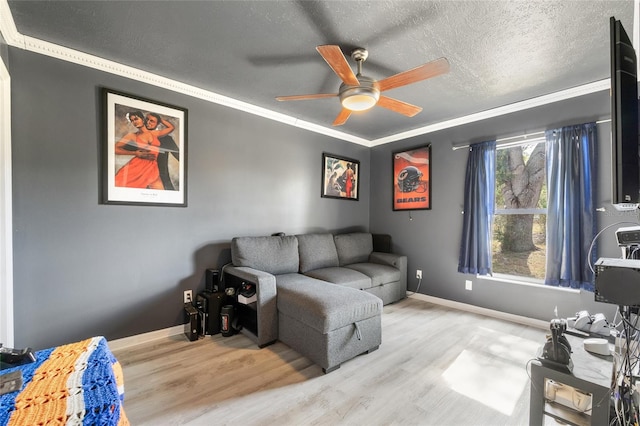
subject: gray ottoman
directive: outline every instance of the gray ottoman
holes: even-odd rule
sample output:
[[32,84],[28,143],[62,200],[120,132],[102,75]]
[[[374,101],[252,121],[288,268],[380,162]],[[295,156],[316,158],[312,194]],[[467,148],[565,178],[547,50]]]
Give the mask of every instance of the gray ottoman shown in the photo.
[[325,374],[339,368],[341,363],[361,354],[371,352],[377,349],[381,343],[381,317],[383,306],[382,300],[364,291],[329,283],[295,273],[276,276],[278,321],[278,339],[322,367]]

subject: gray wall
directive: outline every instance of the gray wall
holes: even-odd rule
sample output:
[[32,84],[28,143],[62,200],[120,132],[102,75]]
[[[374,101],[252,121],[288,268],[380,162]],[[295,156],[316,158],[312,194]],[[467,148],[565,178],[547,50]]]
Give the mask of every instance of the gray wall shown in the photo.
[[[591,292],[569,292],[548,287],[519,285],[482,279],[457,272],[464,200],[464,180],[468,149],[452,150],[452,144],[459,145],[538,131],[565,125],[608,119],[610,115],[609,92],[602,92],[578,98],[503,116],[394,143],[373,148],[371,158],[371,218],[370,227],[372,232],[387,232],[392,234],[395,249],[408,255],[409,289],[416,290],[415,269],[422,269],[424,278],[418,292],[428,295],[546,321],[553,317],[556,305],[561,317],[573,316],[578,310],[587,309],[592,313],[604,312],[611,321],[616,308],[612,305],[595,303]],[[427,143],[432,143],[432,209],[408,213],[392,211],[391,200],[393,178],[390,171],[392,152]],[[638,222],[637,213],[620,213],[611,208],[610,169],[610,123],[598,124],[598,185],[597,206],[607,210],[597,213],[598,229],[623,221]],[[618,226],[612,226],[599,237],[599,257],[621,257],[615,242],[614,233]],[[465,290],[465,279],[473,280],[473,291]]]
[[[12,79],[12,113],[15,329],[15,346],[42,348],[99,334],[114,339],[183,324],[182,295],[184,289],[203,290],[205,269],[229,262],[229,240],[236,235],[268,235],[279,230],[289,234],[316,231],[368,230],[369,218],[369,149],[133,81],[9,47],[9,68]],[[98,88],[102,86],[187,108],[189,115],[188,142],[188,208],[100,205],[100,183],[101,101]],[[323,151],[361,160],[360,201],[352,201],[320,198],[320,182]]]
[[[610,117],[608,93],[604,92],[372,148],[372,149],[322,136],[144,84],[9,47],[7,63],[12,77],[14,276],[16,346],[42,348],[95,335],[114,339],[178,325],[183,322],[181,302],[183,289],[203,289],[205,268],[218,267],[229,261],[229,240],[238,235],[265,235],[280,231],[288,233],[365,230],[392,234],[395,250],[408,255],[410,291],[416,289],[415,269],[422,269],[425,276],[419,293],[543,320],[551,318],[556,305],[560,316],[569,316],[582,309],[605,313],[611,318],[616,307],[593,303],[593,294],[489,281],[457,273],[466,150],[452,151],[452,144],[469,143]],[[104,86],[189,109],[188,208],[100,205],[100,88]],[[431,142],[432,146],[432,210],[394,213],[391,207],[391,152]],[[361,160],[360,200],[356,202],[320,198],[321,152],[343,155]],[[610,207],[610,124],[600,124],[598,205],[607,209],[597,215],[600,229],[620,221],[638,221],[635,213],[617,213]],[[619,257],[612,234],[615,226],[600,238],[599,256]],[[473,279],[473,291],[464,290],[464,279]]]

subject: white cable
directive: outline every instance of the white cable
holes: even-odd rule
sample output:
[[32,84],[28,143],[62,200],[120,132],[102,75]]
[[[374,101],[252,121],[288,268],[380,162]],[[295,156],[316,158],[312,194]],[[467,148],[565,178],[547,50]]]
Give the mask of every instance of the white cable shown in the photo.
[[418,284],[416,290],[410,295],[415,295],[418,291],[420,287],[422,279],[423,278],[419,278]]

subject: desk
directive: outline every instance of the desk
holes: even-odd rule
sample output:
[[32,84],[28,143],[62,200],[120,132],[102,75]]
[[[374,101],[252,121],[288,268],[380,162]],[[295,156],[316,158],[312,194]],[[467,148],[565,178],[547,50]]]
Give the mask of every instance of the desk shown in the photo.
[[[531,362],[530,418],[529,426],[538,426],[543,425],[545,415],[555,418],[569,424],[578,425],[591,425],[596,426],[609,425],[610,389],[613,366],[613,356],[606,357],[592,354],[584,350],[582,339],[566,335],[572,348],[571,358],[573,363],[573,369],[572,373],[560,371],[550,368],[535,360]],[[549,379],[581,390],[592,395],[592,411],[590,415],[571,410],[560,405],[545,401],[544,394],[545,379]]]
[[23,373],[23,385],[21,389],[0,396],[0,425],[67,424],[94,424],[114,426],[130,425],[122,407],[123,397],[123,382],[122,371],[119,364],[109,349],[104,337],[95,337],[79,342],[35,352],[36,362],[3,370],[2,373],[19,370]]

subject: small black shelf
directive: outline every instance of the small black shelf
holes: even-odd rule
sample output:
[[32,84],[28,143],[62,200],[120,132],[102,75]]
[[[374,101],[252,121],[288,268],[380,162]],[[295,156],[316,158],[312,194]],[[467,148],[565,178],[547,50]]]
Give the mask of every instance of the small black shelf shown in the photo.
[[247,329],[253,334],[257,336],[258,334],[257,307],[257,303],[255,302],[250,304],[242,304],[238,303],[237,306],[239,325],[241,325],[243,329]]
[[239,306],[244,306],[254,311],[257,311],[257,302],[253,302],[249,304],[246,304],[238,303]]
[[[225,285],[225,290],[231,287],[235,289],[233,298],[236,309],[238,325],[241,327],[240,332],[250,338],[261,348],[275,342],[277,338],[277,315],[275,299],[276,294],[275,279],[272,275],[245,267],[228,267],[223,274]],[[238,303],[237,294],[244,284],[254,284],[256,291],[256,301],[248,304]]]

